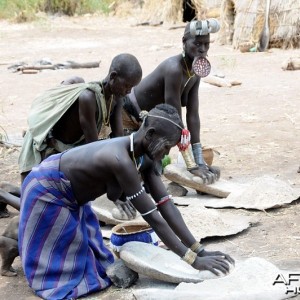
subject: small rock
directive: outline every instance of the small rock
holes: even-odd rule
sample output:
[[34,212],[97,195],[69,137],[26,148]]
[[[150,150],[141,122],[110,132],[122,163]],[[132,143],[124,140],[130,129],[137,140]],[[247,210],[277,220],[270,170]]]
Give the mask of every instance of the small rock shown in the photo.
[[108,276],[111,280],[114,285],[119,288],[128,288],[134,284],[137,281],[138,277],[138,273],[134,271],[127,267],[121,259],[117,259],[114,263],[107,268],[106,272]]
[[188,192],[188,190],[184,187],[175,182],[171,182],[170,184],[169,182],[167,189],[168,193],[172,195],[173,196],[179,197],[186,196]]

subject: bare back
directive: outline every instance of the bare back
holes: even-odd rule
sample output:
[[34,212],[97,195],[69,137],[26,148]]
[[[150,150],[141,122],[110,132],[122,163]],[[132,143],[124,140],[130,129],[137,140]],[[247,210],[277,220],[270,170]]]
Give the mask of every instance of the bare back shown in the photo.
[[[99,115],[99,112],[96,103],[96,98],[94,92],[85,89],[74,103],[65,113],[53,128],[53,136],[57,139],[61,141],[66,144],[72,144],[79,140],[82,136],[89,137],[88,131],[89,133],[93,130],[94,140],[97,140],[97,136],[96,121]],[[96,130],[96,136],[95,133],[95,128]]]
[[167,103],[176,107],[180,113],[182,106],[186,106],[189,98],[189,93],[192,87],[196,85],[199,87],[199,79],[196,77],[191,78],[186,86],[185,85],[188,80],[188,76],[185,71],[181,63],[182,55],[176,55],[165,60],[152,72],[143,79],[134,89],[138,104],[141,109],[149,111],[156,105],[162,103]]

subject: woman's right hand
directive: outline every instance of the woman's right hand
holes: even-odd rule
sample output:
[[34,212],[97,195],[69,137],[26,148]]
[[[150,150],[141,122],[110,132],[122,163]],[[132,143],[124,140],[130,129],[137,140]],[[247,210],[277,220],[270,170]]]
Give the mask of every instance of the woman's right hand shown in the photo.
[[229,263],[225,257],[226,256],[210,256],[200,257],[198,255],[195,261],[192,265],[194,268],[201,271],[206,270],[210,271],[214,274],[218,276],[219,276],[221,272],[225,274],[229,273],[230,266]]

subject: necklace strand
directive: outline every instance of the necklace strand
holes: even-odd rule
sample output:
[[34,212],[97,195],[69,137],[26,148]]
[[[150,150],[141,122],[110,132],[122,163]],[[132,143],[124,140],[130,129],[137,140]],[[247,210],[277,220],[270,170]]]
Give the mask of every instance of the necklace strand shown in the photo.
[[114,96],[112,95],[111,94],[110,101],[109,110],[107,114],[107,119],[108,120],[104,121],[104,125],[107,126],[109,125],[110,121],[110,117],[112,105],[113,100]]
[[[110,117],[112,105],[113,99],[114,98],[112,94],[110,97],[109,111],[108,109],[107,115],[107,119],[105,120],[103,120],[104,125],[107,126],[109,125],[110,121]],[[103,92],[104,102],[105,100],[106,106],[107,106],[105,94],[104,87],[102,82],[100,82]]]
[[190,79],[195,76],[195,74],[191,74],[187,65],[187,63],[184,56],[183,55],[183,59],[185,66],[186,70],[185,70],[188,76],[188,79]]
[[138,166],[135,158],[134,151],[133,139],[134,133],[131,133],[130,138],[130,151],[132,155],[132,158],[134,162],[135,166],[138,172],[140,168],[142,163],[142,159],[139,164]]
[[194,74],[191,75],[191,74],[188,67],[185,59],[184,54],[182,55],[183,59],[186,69],[185,71],[188,76],[188,78],[185,84],[184,83],[184,88],[186,87],[190,80],[192,78],[196,75]]

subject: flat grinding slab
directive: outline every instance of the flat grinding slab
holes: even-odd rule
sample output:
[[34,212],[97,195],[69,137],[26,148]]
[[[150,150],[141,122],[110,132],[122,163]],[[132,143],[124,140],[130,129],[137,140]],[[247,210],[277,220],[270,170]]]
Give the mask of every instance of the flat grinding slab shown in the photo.
[[185,167],[179,164],[170,164],[165,167],[164,172],[164,176],[169,180],[177,183],[183,186],[188,187],[207,194],[213,195],[220,198],[226,198],[231,192],[235,190],[239,190],[244,188],[244,186],[233,182],[232,181],[228,181],[221,179],[212,184],[208,185],[207,184],[203,184],[203,180],[199,177],[194,175],[187,171]]
[[[252,257],[242,261],[237,261],[233,270],[226,276],[212,280],[208,280],[198,283],[181,283],[174,289],[159,289],[158,287],[146,289],[137,289],[133,291],[136,300],[141,300],[167,299],[170,300],[194,299],[204,300],[278,300],[287,299],[293,297],[300,293],[300,285],[298,280],[300,276],[300,271],[296,271],[280,270],[270,262],[260,257]],[[289,278],[295,280],[289,282]],[[285,281],[290,284],[285,285]],[[274,284],[275,280],[278,282]]]
[[124,222],[137,221],[142,221],[144,220],[138,212],[136,218],[132,220],[125,219],[125,220],[115,218],[113,213],[118,213],[118,210],[113,202],[109,200],[106,195],[96,198],[93,202],[92,200],[91,205],[98,218],[98,220],[111,225],[116,225]]
[[226,207],[264,210],[272,208],[277,208],[293,202],[293,201],[298,199],[300,196],[300,190],[292,187],[287,183],[283,181],[273,177],[266,175],[252,180],[246,188],[242,190],[238,190],[234,191],[225,199],[220,200],[211,198],[209,199],[203,199],[201,202],[204,206],[214,208],[224,208]]
[[254,224],[257,220],[253,217],[243,215],[239,214],[235,211],[231,212],[224,212],[220,210],[206,208],[200,203],[199,199],[194,199],[194,202],[188,206],[184,207],[180,206],[178,208],[187,226],[196,239],[200,240],[209,237],[226,236],[236,234],[250,227],[253,222]]
[[121,247],[120,252],[120,257],[125,263],[127,267],[128,267],[136,272],[154,279],[173,283],[190,282],[194,283],[209,279],[220,278],[209,271],[198,271],[185,262],[177,255],[171,251],[169,251],[154,245],[138,242],[128,242]]

